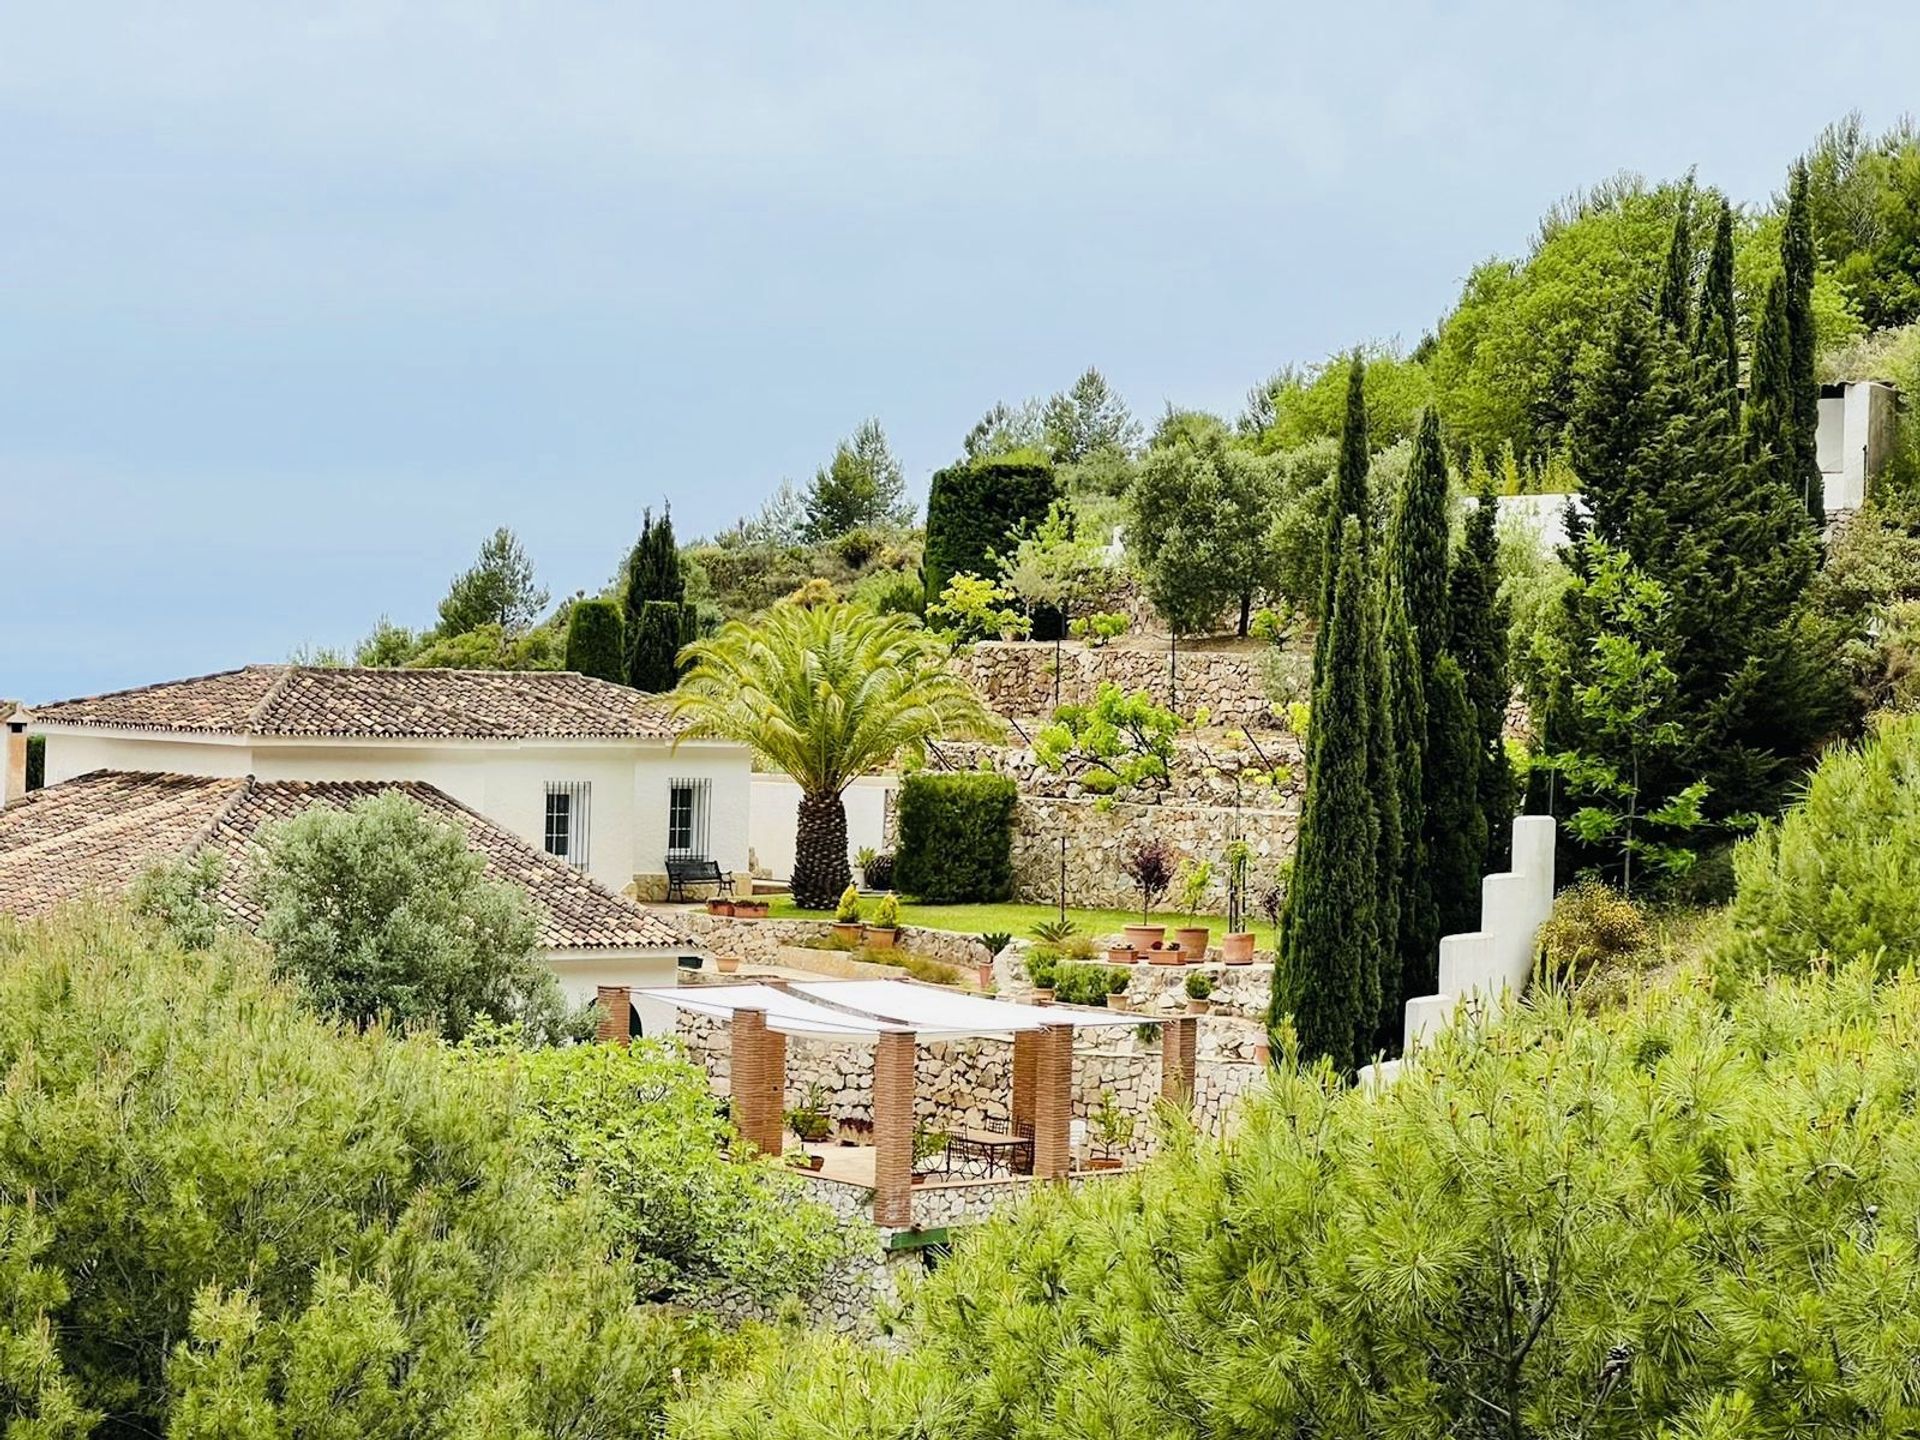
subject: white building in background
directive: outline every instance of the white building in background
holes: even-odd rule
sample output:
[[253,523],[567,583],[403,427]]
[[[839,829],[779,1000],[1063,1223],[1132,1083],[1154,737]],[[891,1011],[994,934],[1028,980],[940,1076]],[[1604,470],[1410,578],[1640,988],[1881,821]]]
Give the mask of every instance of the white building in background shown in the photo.
[[34,708],[30,728],[45,737],[47,786],[100,770],[294,782],[423,782],[611,890],[649,899],[664,896],[667,858],[713,860],[726,875],[747,876],[751,764],[747,749],[729,742],[682,741],[661,697],[573,673],[343,668],[263,665]]
[[1815,455],[1824,483],[1825,513],[1856,510],[1865,502],[1869,480],[1887,459],[1894,432],[1897,390],[1884,380],[1862,379],[1821,385]]

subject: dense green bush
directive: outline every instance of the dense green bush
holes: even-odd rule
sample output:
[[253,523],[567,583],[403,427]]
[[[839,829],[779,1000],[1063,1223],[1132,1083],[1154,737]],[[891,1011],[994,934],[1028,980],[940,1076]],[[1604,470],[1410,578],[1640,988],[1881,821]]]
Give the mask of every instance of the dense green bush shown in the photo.
[[1582,880],[1556,896],[1551,914],[1537,935],[1541,971],[1557,980],[1575,985],[1608,970],[1632,964],[1643,956],[1653,941],[1645,911],[1631,899],[1597,880]]
[[582,599],[574,603],[570,610],[566,641],[565,668],[570,671],[621,684],[627,681],[624,624],[619,604],[611,599]]
[[1011,554],[1015,547],[1014,533],[1023,525],[1033,529],[1044,522],[1059,490],[1052,464],[1038,452],[1013,452],[959,463],[936,472],[931,480],[923,566],[924,594],[930,603],[938,599],[956,574],[992,575],[998,573],[992,557]]
[[979,773],[952,774],[920,771],[905,776],[900,789],[898,808],[899,835],[893,882],[900,891],[930,903],[1000,902],[1011,899],[1013,883],[1011,853],[1016,784],[1008,777]]
[[680,1440],[792,1440],[834,1433],[883,1440],[1206,1440],[1322,1436],[1752,1440],[1911,1434],[1920,1423],[1920,1191],[1911,1038],[1920,1022],[1920,982],[1908,977],[1877,987],[1867,966],[1753,987],[1724,1005],[1688,978],[1596,1018],[1549,997],[1480,1037],[1455,1031],[1385,1089],[1354,1090],[1286,1061],[1230,1143],[1176,1136],[1138,1178],[1042,1193],[970,1234],[922,1288],[892,1355],[833,1339],[788,1347],[675,1413]]
[[[668,1312],[635,1304],[656,1277],[631,1265],[603,1198],[583,1187],[561,1199],[529,1156],[543,1120],[517,1076],[453,1061],[437,1040],[341,1030],[315,1017],[292,988],[274,984],[263,949],[231,933],[196,952],[114,914],[76,912],[33,926],[0,923],[0,1281],[0,1432],[27,1438],[163,1435],[182,1440],[296,1436],[477,1437],[643,1436],[652,1434],[679,1367],[696,1365],[695,1332]],[[77,1408],[102,1417],[91,1432]]]
[[1888,717],[1862,745],[1830,749],[1810,778],[1803,801],[1741,843],[1735,853],[1736,892],[1729,957],[1744,967],[1799,970],[1821,955],[1840,960],[1876,956],[1883,969],[1892,970],[1920,961],[1920,714]]

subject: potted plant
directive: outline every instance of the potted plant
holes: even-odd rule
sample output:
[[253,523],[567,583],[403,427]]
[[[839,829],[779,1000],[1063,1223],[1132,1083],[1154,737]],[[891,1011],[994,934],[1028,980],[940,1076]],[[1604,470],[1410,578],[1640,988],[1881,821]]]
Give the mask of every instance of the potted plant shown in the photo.
[[[1195,919],[1212,878],[1212,865],[1210,861],[1200,860],[1183,863],[1178,876],[1180,906],[1191,921]],[[1204,960],[1210,941],[1210,926],[1190,925],[1175,930],[1175,938],[1187,958],[1196,963]]]
[[1107,977],[1107,991],[1105,1002],[1109,1009],[1124,1010],[1128,1008],[1126,993],[1131,977],[1128,971],[1110,967]]
[[[831,1119],[824,1106],[824,1091],[818,1083],[810,1087],[805,1100],[801,1105],[787,1111],[784,1117],[787,1127],[803,1145],[824,1143],[830,1136],[832,1128]],[[809,1169],[820,1170],[823,1160],[819,1155],[810,1155]]]
[[732,902],[732,913],[735,918],[766,919],[769,913],[769,904],[766,900],[748,899],[737,899]]
[[1173,854],[1167,842],[1156,836],[1148,836],[1123,859],[1122,869],[1140,893],[1142,910],[1142,924],[1125,926],[1125,940],[1133,950],[1155,951],[1165,938],[1165,927],[1150,924],[1153,904],[1165,894],[1172,881],[1174,870]]
[[1129,943],[1121,943],[1108,945],[1106,952],[1107,963],[1115,965],[1132,965],[1138,962],[1139,954]]
[[1118,1170],[1122,1163],[1118,1153],[1131,1143],[1135,1129],[1135,1117],[1120,1107],[1112,1090],[1102,1090],[1100,1105],[1090,1117],[1090,1124],[1100,1155],[1089,1160],[1089,1168],[1096,1170]]
[[707,900],[706,905],[707,911],[710,915],[721,916],[731,916],[734,912],[734,901],[729,898],[717,896]]
[[1184,987],[1188,1000],[1187,1009],[1189,1014],[1198,1015],[1207,1014],[1210,1008],[1210,998],[1214,988],[1212,980],[1203,972],[1197,971],[1186,976]]
[[1058,956],[1049,949],[1037,948],[1029,953],[1026,962],[1027,975],[1034,988],[1034,1003],[1042,1005],[1052,1004],[1058,968]]
[[832,932],[835,939],[851,946],[857,946],[863,938],[863,927],[857,888],[850,882],[841,895],[836,911]]
[[930,1160],[944,1152],[949,1137],[945,1131],[932,1129],[916,1123],[913,1135],[911,1184],[922,1184],[927,1178],[925,1167]]
[[898,933],[898,901],[893,892],[888,891],[878,903],[875,909],[873,922],[864,927],[865,944],[876,949],[890,949],[894,947]]
[[718,973],[725,975],[731,975],[738,971],[741,961],[741,956],[730,954],[722,954],[715,957],[715,963]]
[[1251,847],[1243,840],[1234,840],[1226,848],[1228,903],[1228,932],[1223,936],[1221,950],[1224,963],[1232,965],[1252,964],[1255,938],[1251,931],[1244,928],[1247,908],[1247,892],[1252,856]]

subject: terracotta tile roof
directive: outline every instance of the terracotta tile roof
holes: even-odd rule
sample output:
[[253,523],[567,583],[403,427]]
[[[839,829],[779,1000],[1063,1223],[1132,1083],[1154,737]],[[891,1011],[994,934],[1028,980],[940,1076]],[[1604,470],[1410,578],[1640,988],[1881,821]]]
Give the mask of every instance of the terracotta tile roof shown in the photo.
[[679,733],[665,698],[572,672],[370,668],[258,665],[33,708],[38,723],[169,732],[301,737],[364,737],[496,739],[670,739]]
[[604,888],[426,784],[369,782],[269,782],[101,770],[32,793],[0,812],[0,912],[32,916],[80,895],[124,890],[148,865],[214,845],[229,859],[221,902],[249,927],[261,918],[245,884],[245,863],[260,826],[293,817],[317,803],[342,807],[389,789],[401,790],[436,816],[464,826],[471,847],[485,855],[489,877],[518,884],[531,895],[542,915],[540,944],[547,949],[687,949],[693,943],[662,915]]

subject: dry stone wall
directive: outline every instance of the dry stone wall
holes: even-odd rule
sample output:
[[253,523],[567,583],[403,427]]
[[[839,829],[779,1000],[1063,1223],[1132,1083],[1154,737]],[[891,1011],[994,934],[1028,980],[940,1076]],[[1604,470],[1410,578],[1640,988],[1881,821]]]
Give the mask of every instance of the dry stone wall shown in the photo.
[[1055,700],[1054,667],[1055,646],[1041,642],[988,642],[971,648],[950,662],[956,672],[969,681],[997,713],[1021,719],[1051,715],[1056,703],[1087,703],[1094,699],[1102,683],[1113,683],[1130,692],[1145,690],[1158,702],[1188,716],[1205,707],[1212,726],[1248,726],[1260,731],[1277,727],[1262,675],[1262,651],[1258,646],[1178,651],[1170,678],[1167,650],[1112,644],[1094,648],[1075,641],[1060,646],[1059,702]]

